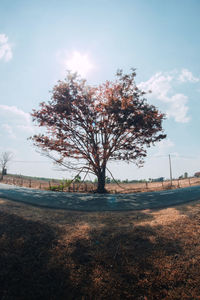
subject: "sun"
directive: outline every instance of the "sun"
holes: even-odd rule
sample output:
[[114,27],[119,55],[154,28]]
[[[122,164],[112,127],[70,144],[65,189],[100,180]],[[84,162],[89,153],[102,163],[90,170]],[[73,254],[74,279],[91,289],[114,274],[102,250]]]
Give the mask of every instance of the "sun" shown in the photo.
[[80,52],[76,51],[74,51],[70,57],[66,60],[66,65],[67,69],[73,72],[77,72],[81,77],[85,77],[93,68],[94,70],[94,66],[90,60],[88,55],[86,54],[81,54]]

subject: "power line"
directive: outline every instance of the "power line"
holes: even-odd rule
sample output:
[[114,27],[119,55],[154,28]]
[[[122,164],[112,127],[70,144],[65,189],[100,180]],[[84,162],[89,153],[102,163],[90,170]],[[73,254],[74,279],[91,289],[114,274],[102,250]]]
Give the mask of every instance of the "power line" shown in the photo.
[[18,160],[20,161],[11,161],[15,163],[15,162],[18,163],[50,163],[47,161],[26,161],[20,160],[22,161]]
[[[12,160],[12,162],[17,163],[49,163],[49,161],[34,161],[28,160],[30,161],[26,160],[28,161],[24,160]],[[193,159],[197,159],[200,157],[190,156],[180,155],[170,154],[170,159],[171,157],[178,158]],[[155,158],[169,157],[169,154],[165,154],[161,155],[158,155],[148,156],[148,154],[146,158],[152,159]]]
[[[179,159],[183,158],[188,159],[196,159],[200,158],[200,157],[196,156],[192,156],[180,155],[170,154],[171,157],[177,158]],[[155,158],[168,157],[169,155],[169,154],[164,154],[166,155],[161,155],[147,156],[147,157],[151,158]]]

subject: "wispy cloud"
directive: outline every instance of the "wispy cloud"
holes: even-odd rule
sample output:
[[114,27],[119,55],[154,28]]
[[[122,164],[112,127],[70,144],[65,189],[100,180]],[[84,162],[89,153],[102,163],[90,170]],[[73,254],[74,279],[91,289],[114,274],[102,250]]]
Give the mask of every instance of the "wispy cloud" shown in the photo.
[[2,122],[3,120],[2,128],[8,133],[10,138],[11,136],[13,139],[15,135],[16,139],[19,134],[19,132],[22,133],[27,133],[31,134],[34,132],[34,128],[32,124],[30,115],[17,107],[16,106],[0,105],[0,118]]
[[16,106],[0,105],[0,113],[8,113],[16,117],[16,116],[21,118],[25,120],[26,122],[30,122],[31,118],[30,119],[30,114],[29,114],[25,112],[21,109],[17,108]]
[[188,102],[188,98],[186,95],[176,93],[178,94],[174,94],[170,99],[169,97],[169,106],[166,113],[167,113],[167,116],[170,117],[174,118],[175,121],[181,123],[187,123],[190,119],[189,115],[188,117],[188,112],[189,108],[187,104]]
[[160,156],[169,154],[172,150],[175,145],[174,144],[171,140],[172,139],[168,138],[166,139],[161,141],[157,144],[156,149],[157,150],[154,155],[155,156]]
[[158,100],[162,102],[165,108],[166,113],[169,118],[173,118],[176,122],[185,123],[189,122],[190,118],[188,115],[189,106],[188,105],[188,96],[182,93],[176,93],[176,85],[178,85],[178,82],[184,83],[187,82],[194,83],[200,80],[192,74],[193,73],[186,69],[182,69],[181,72],[176,71],[168,72],[159,72],[154,75],[148,80],[146,82],[142,82],[137,86],[141,89],[147,92],[151,91],[150,97]]
[[0,34],[0,60],[4,60],[6,62],[10,61],[12,58],[13,57],[11,44],[8,41],[8,37],[4,34]]
[[15,139],[16,139],[16,136],[13,131],[12,127],[8,124],[2,124],[2,126],[1,126],[3,130],[4,131],[8,134],[10,138]]
[[182,69],[180,74],[178,78],[180,82],[199,82],[200,80],[200,78],[194,76],[190,71],[186,69]]

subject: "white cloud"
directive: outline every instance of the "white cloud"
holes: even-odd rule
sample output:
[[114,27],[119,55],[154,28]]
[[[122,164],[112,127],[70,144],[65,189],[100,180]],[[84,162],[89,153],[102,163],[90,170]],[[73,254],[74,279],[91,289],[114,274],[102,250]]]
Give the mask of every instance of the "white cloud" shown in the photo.
[[173,117],[176,122],[185,123],[189,122],[190,118],[190,117],[187,116],[188,110],[189,109],[187,105],[188,99],[188,98],[186,95],[182,94],[176,94],[169,98],[170,102],[169,108],[167,109],[166,113],[168,117]]
[[21,136],[21,134],[26,133],[32,134],[34,132],[34,128],[32,124],[30,115],[22,110],[16,107],[17,106],[0,105],[0,120],[3,122],[2,127],[8,134],[8,136],[13,138],[16,137],[16,138]]
[[4,34],[0,34],[0,61],[1,59],[7,62],[12,59],[13,53],[12,55],[12,50],[11,45],[12,44],[8,43],[8,37]]
[[159,72],[154,75],[147,81],[146,82],[142,82],[137,86],[142,90],[147,91],[151,91],[153,96],[163,101],[164,102],[168,102],[169,100],[167,96],[168,93],[171,89],[171,81],[173,80],[173,76],[166,74],[166,75],[161,72]]
[[192,83],[199,82],[200,80],[200,78],[195,77],[190,71],[186,69],[182,69],[180,74],[178,78],[179,81],[182,82],[194,82]]
[[156,152],[154,156],[160,156],[165,155],[171,152],[171,148],[175,147],[174,146],[174,143],[168,138],[166,139],[165,139],[159,142],[156,146]]
[[188,97],[182,93],[174,93],[174,86],[177,81],[177,72],[171,72],[167,73],[159,72],[154,75],[146,82],[142,82],[137,86],[142,90],[147,91],[151,90],[152,93],[150,95],[151,98],[154,98],[160,101],[164,104],[164,108],[166,113],[169,118],[173,118],[176,122],[187,123],[190,119],[187,114],[188,112]]
[[10,114],[14,117],[16,117],[16,116],[21,118],[25,120],[26,122],[30,122],[31,118],[30,119],[30,114],[27,113],[20,109],[15,106],[1,105],[0,106],[0,113],[3,113]]
[[1,126],[4,131],[8,134],[10,138],[15,139],[16,139],[16,136],[13,131],[12,127],[8,124],[2,124],[2,126]]
[[34,131],[34,126],[33,128],[32,124],[29,124],[25,125],[17,125],[17,128],[21,130],[26,132],[33,133]]

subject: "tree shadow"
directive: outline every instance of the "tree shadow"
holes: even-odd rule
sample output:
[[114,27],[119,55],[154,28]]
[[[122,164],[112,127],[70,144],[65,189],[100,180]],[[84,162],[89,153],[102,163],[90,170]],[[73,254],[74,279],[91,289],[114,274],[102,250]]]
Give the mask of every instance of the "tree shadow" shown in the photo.
[[64,281],[68,291],[72,290],[71,284],[69,278],[69,273],[67,269],[60,265],[49,264],[52,257],[51,251],[55,246],[57,242],[58,229],[54,228],[42,223],[26,220],[20,217],[6,213],[0,212],[0,296],[0,300],[15,299],[64,299],[62,285]]
[[[152,299],[160,299],[166,296],[167,289],[170,289],[170,283],[160,275],[162,269],[154,260],[160,261],[166,260],[170,257],[175,257],[182,254],[182,248],[178,241],[164,238],[158,236],[155,229],[148,225],[135,227],[133,230],[124,229],[110,232],[110,228],[106,227],[100,232],[97,231],[91,232],[90,240],[78,240],[74,242],[74,250],[71,256],[75,264],[81,271],[82,276],[78,281],[80,289],[87,299],[146,299],[140,297],[152,297]],[[160,277],[163,281],[156,281]]]
[[[172,288],[172,282],[164,271],[161,264],[166,265],[168,261],[182,254],[182,247],[179,241],[159,233],[163,230],[160,226],[151,226],[147,224],[138,224],[138,219],[144,217],[144,212],[135,213],[135,221],[128,226],[128,214],[117,224],[117,212],[114,221],[108,219],[108,213],[99,222],[100,226],[87,227],[84,222],[88,217],[81,218],[81,214],[77,213],[77,218],[74,218],[70,227],[59,228],[53,225],[48,225],[41,222],[30,221],[18,216],[0,212],[0,264],[1,268],[0,277],[0,298],[4,300],[18,299],[22,300],[29,299],[57,299],[61,300],[72,299],[76,300],[97,299],[146,299],[161,299],[166,297],[168,290]],[[82,226],[86,231],[81,231]],[[99,217],[95,215],[94,219]]]

